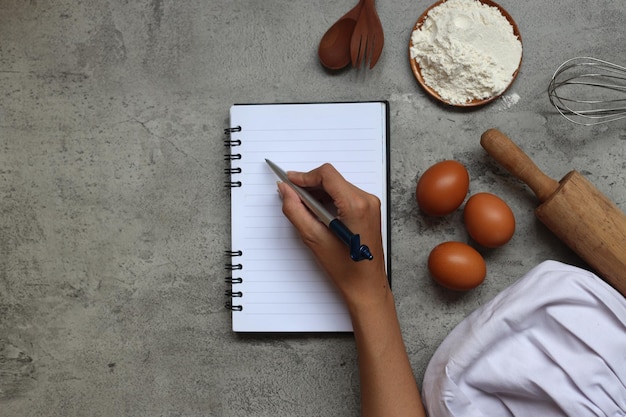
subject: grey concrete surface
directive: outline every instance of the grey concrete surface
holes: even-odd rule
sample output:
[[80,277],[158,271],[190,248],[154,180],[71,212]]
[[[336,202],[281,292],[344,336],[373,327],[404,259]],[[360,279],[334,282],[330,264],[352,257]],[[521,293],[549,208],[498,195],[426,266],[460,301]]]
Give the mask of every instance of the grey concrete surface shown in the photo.
[[[224,0],[192,1],[1,0],[0,9],[0,416],[354,416],[359,414],[358,379],[353,341],[350,335],[236,335],[230,331],[230,315],[224,308],[224,249],[229,246],[229,191],[224,188],[222,132],[232,103],[385,99],[391,103],[392,217],[394,293],[408,351],[418,382],[435,348],[460,320],[542,260],[553,259],[585,266],[532,216],[537,202],[529,189],[497,166],[479,146],[480,133],[497,126],[520,144],[547,174],[557,179],[577,168],[622,208],[626,210],[626,121],[593,128],[576,127],[557,115],[547,100],[546,87],[552,72],[564,59],[586,54],[625,64],[626,7],[623,0],[571,1],[499,1],[517,21],[523,38],[524,56],[520,76],[501,100],[471,111],[458,111],[433,103],[415,81],[407,61],[411,26],[432,1],[401,0],[377,2],[386,42],[381,60],[373,70],[329,73],[318,64],[315,48],[325,30],[357,1],[303,0]],[[434,162],[452,158],[465,163],[471,173],[471,192],[489,191],[508,201],[517,218],[517,233],[502,249],[483,250],[489,273],[483,286],[462,295],[445,290],[432,283],[425,266],[430,249],[446,239],[468,241],[460,212],[438,220],[422,217],[413,199],[417,177]]]

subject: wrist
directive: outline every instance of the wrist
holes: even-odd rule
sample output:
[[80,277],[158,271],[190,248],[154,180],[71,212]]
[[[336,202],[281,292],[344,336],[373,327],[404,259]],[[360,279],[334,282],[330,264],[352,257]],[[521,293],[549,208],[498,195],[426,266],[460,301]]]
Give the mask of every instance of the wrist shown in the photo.
[[368,283],[362,287],[353,291],[349,294],[344,294],[344,298],[353,321],[356,319],[364,318],[370,315],[376,315],[380,314],[391,307],[395,310],[394,299],[386,276],[383,275],[372,283]]

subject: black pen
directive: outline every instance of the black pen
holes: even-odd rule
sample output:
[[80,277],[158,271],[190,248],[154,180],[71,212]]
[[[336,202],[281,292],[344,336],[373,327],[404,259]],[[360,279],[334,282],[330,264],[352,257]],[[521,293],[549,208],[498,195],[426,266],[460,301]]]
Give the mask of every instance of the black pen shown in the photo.
[[309,193],[304,189],[292,183],[287,177],[286,173],[279,167],[268,159],[264,159],[281,181],[289,185],[299,196],[302,201],[316,216],[324,224],[339,237],[339,239],[348,245],[350,249],[350,258],[355,261],[360,261],[365,259],[372,260],[373,256],[367,246],[360,243],[360,236],[351,232],[340,220],[335,217],[318,201]]

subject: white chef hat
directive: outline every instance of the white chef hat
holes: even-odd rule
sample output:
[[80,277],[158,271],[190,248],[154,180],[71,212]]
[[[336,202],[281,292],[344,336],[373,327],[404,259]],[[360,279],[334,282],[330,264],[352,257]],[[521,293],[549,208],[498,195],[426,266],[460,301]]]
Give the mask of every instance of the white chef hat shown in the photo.
[[626,416],[626,298],[591,272],[554,261],[546,261],[537,266],[515,283],[464,319],[446,338],[436,351],[426,370],[422,388],[424,404],[431,417],[578,416]]

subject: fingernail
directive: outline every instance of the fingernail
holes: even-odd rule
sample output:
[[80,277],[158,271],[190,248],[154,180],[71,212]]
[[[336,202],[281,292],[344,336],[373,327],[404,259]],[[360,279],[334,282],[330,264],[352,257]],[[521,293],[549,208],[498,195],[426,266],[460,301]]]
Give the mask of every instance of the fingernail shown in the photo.
[[280,181],[276,181],[277,189],[277,191],[281,199],[283,198],[282,192],[281,192],[280,188],[280,184],[282,184],[282,182]]

